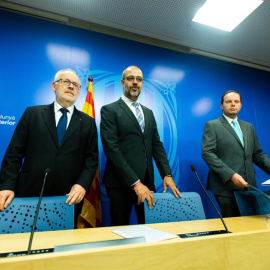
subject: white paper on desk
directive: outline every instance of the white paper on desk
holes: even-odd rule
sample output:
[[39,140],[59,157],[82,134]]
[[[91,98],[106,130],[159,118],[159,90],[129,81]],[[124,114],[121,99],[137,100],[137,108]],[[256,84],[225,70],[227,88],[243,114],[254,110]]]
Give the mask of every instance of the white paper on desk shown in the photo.
[[134,225],[136,226],[125,227],[127,228],[114,229],[110,231],[121,236],[125,238],[130,238],[144,236],[146,240],[146,242],[154,242],[175,238],[179,237],[178,236],[173,234],[168,233],[142,225]]
[[262,186],[266,186],[270,185],[270,179],[266,180],[265,182],[261,183]]

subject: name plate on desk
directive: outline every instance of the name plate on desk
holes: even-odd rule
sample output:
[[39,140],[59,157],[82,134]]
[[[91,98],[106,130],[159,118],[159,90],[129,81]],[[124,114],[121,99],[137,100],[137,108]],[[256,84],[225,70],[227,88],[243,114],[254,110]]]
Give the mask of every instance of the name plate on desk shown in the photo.
[[[2,253],[1,252],[0,257],[19,257],[28,255],[28,251],[17,251],[19,252],[14,252]],[[54,249],[52,248],[47,248],[47,249],[31,250],[29,255],[42,254],[46,253],[50,253],[54,251]]]
[[220,234],[222,234],[231,233],[224,230],[219,230],[215,231],[211,231],[201,232],[192,233],[182,234],[178,234],[179,237],[184,238],[194,237],[205,236]]
[[105,247],[112,246],[116,246],[130,244],[140,243],[144,243],[145,241],[145,237],[137,237],[133,238],[129,238],[114,240],[103,241],[95,242],[82,243],[78,244],[63,245],[59,246],[55,246],[54,251],[55,252],[67,251],[76,250],[86,249],[95,248]]

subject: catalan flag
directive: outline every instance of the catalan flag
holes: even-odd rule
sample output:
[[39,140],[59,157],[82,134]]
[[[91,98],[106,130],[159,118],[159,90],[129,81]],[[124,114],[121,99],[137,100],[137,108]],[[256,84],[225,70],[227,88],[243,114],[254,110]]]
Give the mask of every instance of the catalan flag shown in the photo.
[[[99,178],[99,169],[97,169],[94,179],[89,192],[85,196],[81,212],[77,220],[77,229],[84,228],[101,227],[101,198]],[[93,78],[89,77],[88,80],[88,92],[82,111],[90,116],[95,119],[94,99],[93,94]]]

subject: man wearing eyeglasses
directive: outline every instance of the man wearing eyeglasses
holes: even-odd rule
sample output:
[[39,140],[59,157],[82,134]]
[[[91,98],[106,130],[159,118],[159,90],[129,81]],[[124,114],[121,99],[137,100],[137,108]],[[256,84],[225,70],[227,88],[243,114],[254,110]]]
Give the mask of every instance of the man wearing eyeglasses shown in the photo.
[[16,128],[3,160],[0,175],[0,211],[3,211],[11,202],[14,196],[21,197],[26,197],[39,196],[43,181],[45,168],[49,168],[52,171],[48,174],[44,190],[44,196],[67,195],[66,203],[73,204],[77,204],[81,202],[87,190],[89,190],[97,168],[98,162],[97,131],[94,119],[76,109],[74,105],[78,97],[80,90],[80,81],[74,70],[66,69],[57,72],[52,83],[52,89],[55,93],[56,98],[55,102],[49,105],[44,105],[27,108],[19,122]]
[[101,108],[101,121],[100,130],[104,151],[107,157],[107,161],[103,181],[106,187],[107,194],[110,200],[110,204],[111,226],[129,225],[129,219],[132,207],[134,205],[139,225],[145,223],[143,203],[147,199],[149,209],[155,204],[153,195],[151,194],[155,191],[154,178],[154,171],[152,161],[153,157],[163,180],[164,192],[166,192],[168,186],[176,197],[182,197],[173,180],[171,171],[165,150],[159,136],[154,116],[152,111],[139,103],[138,98],[141,92],[143,84],[143,75],[141,70],[135,66],[130,66],[123,71],[121,82],[123,89],[123,95],[119,100]]

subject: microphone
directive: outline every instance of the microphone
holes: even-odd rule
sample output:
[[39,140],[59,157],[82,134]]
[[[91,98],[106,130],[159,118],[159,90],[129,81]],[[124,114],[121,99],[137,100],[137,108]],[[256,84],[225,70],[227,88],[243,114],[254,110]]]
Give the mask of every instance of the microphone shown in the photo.
[[217,208],[204,187],[197,173],[197,171],[195,165],[192,164],[190,167],[191,167],[191,169],[195,174],[204,192],[207,196],[208,198],[215,210],[222,222],[224,226],[225,230],[221,230],[204,232],[193,233],[185,234],[181,234],[180,237],[185,238],[189,237],[202,236],[218,234],[230,233],[230,232],[227,227],[224,220],[221,215]]
[[35,250],[31,250],[32,243],[35,229],[39,212],[40,208],[41,200],[42,200],[43,192],[47,176],[50,172],[51,170],[48,168],[47,167],[44,171],[44,178],[42,187],[38,203],[36,209],[34,220],[31,231],[29,243],[27,251],[21,251],[4,253],[0,253],[0,258],[3,257],[14,257],[27,255],[34,254],[38,254],[49,253],[54,251],[54,248],[47,248]]
[[50,172],[51,171],[50,168],[46,168],[44,171],[44,175],[45,174],[42,187],[39,199],[37,206],[35,215],[34,220],[32,227],[28,248],[27,255],[29,255],[31,251],[31,249],[34,233],[37,221],[38,215],[39,214],[40,206],[43,194],[45,184],[47,176]]

